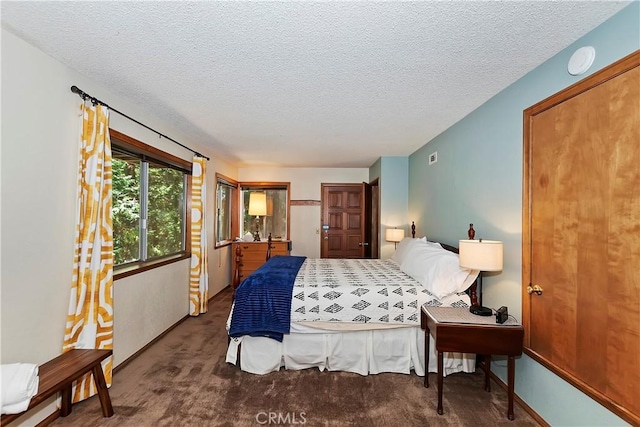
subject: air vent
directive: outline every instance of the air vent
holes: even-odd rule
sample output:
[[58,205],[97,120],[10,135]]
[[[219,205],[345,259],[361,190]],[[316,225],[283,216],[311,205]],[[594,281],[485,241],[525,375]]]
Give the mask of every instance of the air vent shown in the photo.
[[435,153],[430,154],[429,159],[429,165],[431,165],[437,162],[437,152],[433,152]]

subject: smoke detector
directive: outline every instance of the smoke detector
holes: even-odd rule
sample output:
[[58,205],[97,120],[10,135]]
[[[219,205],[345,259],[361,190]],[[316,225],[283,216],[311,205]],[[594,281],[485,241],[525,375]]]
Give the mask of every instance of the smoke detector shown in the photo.
[[586,46],[580,48],[575,51],[569,60],[568,65],[568,70],[569,74],[574,75],[580,75],[585,73],[592,65],[594,61],[595,57],[595,51],[594,47],[590,46]]

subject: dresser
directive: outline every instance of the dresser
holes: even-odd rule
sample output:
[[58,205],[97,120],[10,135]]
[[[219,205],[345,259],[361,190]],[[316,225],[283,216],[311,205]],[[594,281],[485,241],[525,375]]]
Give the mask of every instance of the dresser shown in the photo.
[[[232,276],[234,289],[248,276],[266,262],[267,258],[267,251],[269,243],[266,241],[258,242],[232,242],[233,257],[234,258]],[[291,248],[291,241],[271,241],[271,257],[278,255],[290,256]]]

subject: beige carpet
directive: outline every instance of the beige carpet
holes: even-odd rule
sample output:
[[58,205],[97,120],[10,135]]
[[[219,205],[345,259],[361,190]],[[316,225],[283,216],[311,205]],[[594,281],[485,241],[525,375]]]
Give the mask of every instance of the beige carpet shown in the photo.
[[423,378],[416,375],[384,374],[364,376],[340,372],[321,372],[316,369],[297,371],[283,370],[262,376],[242,372],[236,366],[225,363],[227,340],[225,325],[231,303],[231,292],[227,289],[211,300],[208,313],[183,322],[147,350],[116,373],[110,392],[115,414],[112,418],[102,418],[98,397],[74,405],[71,416],[57,419],[51,426],[249,426],[272,425],[339,426],[537,426],[536,422],[519,406],[515,404],[515,421],[506,419],[507,398],[504,390],[492,382],[492,393],[483,391],[483,375],[479,373],[450,375],[444,379],[444,415],[436,414],[437,397],[435,373],[430,376],[432,386],[428,389],[423,387]]

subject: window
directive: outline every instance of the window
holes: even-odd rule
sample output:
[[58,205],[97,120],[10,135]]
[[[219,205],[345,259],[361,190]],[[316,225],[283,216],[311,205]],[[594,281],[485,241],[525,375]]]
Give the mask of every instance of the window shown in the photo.
[[237,182],[220,174],[216,174],[216,179],[217,183],[216,190],[216,247],[222,246],[229,243],[238,235],[237,226],[237,219],[235,219],[238,211],[237,186]]
[[[242,220],[242,227],[241,234],[245,236],[248,232],[255,235],[256,229],[259,233],[261,240],[265,240],[270,233],[273,239],[280,240],[289,240],[289,204],[290,198],[289,183],[240,183],[241,192]],[[266,206],[265,215],[260,216],[256,215],[250,215],[249,209],[250,199],[252,193],[264,194],[266,199]]]
[[110,129],[112,144],[112,169],[113,199],[112,203],[114,247],[114,264],[115,268],[129,267],[134,270],[142,266],[148,266],[171,257],[178,259],[186,257],[188,221],[187,210],[188,184],[191,166],[190,162],[177,158]]
[[183,252],[185,248],[186,238],[186,207],[187,173],[167,166],[149,161],[142,163],[147,165],[147,206],[146,249],[143,259],[147,259]]

